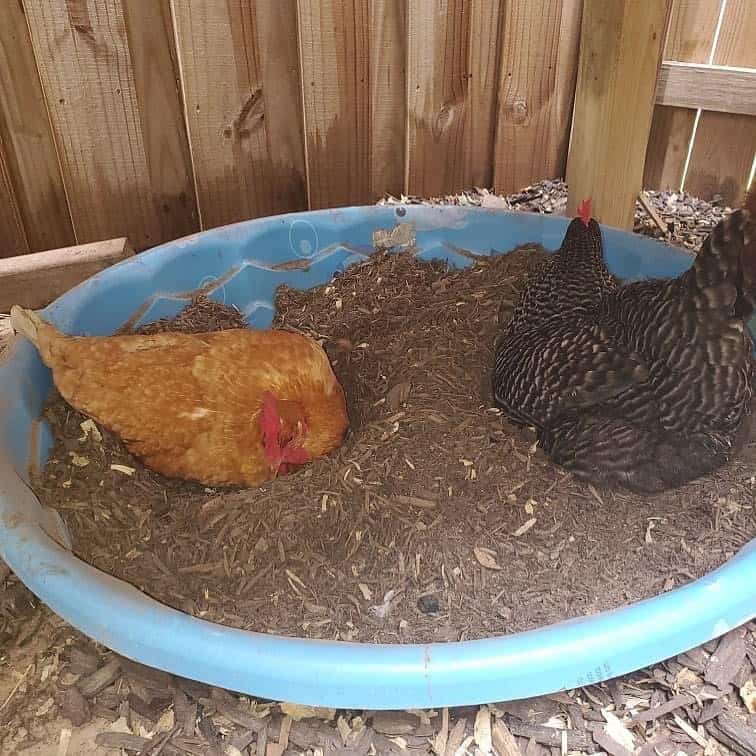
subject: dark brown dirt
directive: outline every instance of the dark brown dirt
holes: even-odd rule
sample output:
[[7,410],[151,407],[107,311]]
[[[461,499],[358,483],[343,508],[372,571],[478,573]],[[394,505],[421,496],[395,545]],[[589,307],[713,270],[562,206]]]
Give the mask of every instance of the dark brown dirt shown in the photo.
[[[411,642],[467,639],[526,629],[642,599],[687,582],[721,564],[756,534],[753,500],[755,448],[751,445],[731,467],[675,492],[651,498],[594,489],[572,479],[537,451],[532,436],[507,424],[489,405],[488,378],[500,301],[512,301],[539,249],[481,260],[463,272],[417,261],[411,254],[380,255],[311,292],[280,290],[276,326],[299,330],[322,339],[349,398],[353,430],[335,455],[258,489],[212,490],[155,475],[130,458],[119,442],[104,431],[102,441],[82,432],[84,417],[57,399],[46,409],[57,442],[36,489],[43,502],[59,509],[71,529],[76,553],[99,568],[128,581],[162,602],[202,617],[241,628],[306,637],[385,642]],[[180,318],[181,328],[238,326],[238,314],[204,302]]]

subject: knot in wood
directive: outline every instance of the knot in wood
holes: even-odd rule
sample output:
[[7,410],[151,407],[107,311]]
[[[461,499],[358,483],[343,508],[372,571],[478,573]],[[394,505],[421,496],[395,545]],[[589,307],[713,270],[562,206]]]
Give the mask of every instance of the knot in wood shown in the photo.
[[449,127],[454,119],[456,107],[452,104],[446,103],[440,107],[432,126],[433,139],[438,140]]
[[513,102],[511,107],[512,117],[515,123],[522,123],[527,119],[528,113],[528,107],[526,101],[523,99],[518,99]]

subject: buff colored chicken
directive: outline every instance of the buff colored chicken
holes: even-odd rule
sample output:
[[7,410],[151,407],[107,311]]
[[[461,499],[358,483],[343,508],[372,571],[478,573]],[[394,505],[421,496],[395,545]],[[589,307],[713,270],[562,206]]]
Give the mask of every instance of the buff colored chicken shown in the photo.
[[349,424],[344,395],[323,349],[309,337],[279,330],[236,329],[204,334],[171,333],[98,337],[76,337],[63,334],[32,311],[15,306],[11,311],[11,326],[34,344],[45,364],[51,368],[56,387],[67,402],[121,437],[128,449],[148,467],[167,476],[193,480],[209,485],[258,485],[339,448]]

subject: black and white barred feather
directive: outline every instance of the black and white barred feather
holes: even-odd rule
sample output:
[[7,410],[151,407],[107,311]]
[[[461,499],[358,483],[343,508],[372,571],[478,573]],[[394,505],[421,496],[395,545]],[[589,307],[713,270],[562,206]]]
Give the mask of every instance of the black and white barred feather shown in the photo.
[[753,371],[751,335],[744,321],[753,311],[756,291],[756,244],[752,209],[739,209],[721,221],[707,238],[690,269],[674,280],[647,280],[620,286],[604,265],[600,226],[574,218],[560,247],[529,280],[514,313],[496,340],[493,385],[495,403],[514,421],[536,427],[541,445],[555,462],[594,482],[653,492],[681,485],[727,463],[747,439],[750,422]]

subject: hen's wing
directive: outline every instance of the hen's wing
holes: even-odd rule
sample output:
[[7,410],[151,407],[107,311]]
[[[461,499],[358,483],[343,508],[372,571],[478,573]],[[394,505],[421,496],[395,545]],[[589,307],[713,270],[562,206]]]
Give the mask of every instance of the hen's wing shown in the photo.
[[623,485],[642,493],[656,493],[672,487],[680,486],[725,464],[742,445],[748,433],[747,423],[741,427],[734,442],[703,432],[689,435],[670,432],[607,414],[601,409],[580,415],[562,416],[539,433],[540,444],[553,461],[569,470],[579,477],[601,485]]
[[493,377],[493,390],[496,403],[513,419],[539,428],[563,412],[590,407],[604,402],[645,381],[647,377],[647,368],[639,356],[630,352],[604,327],[579,320],[566,323],[553,323],[551,327],[505,334],[497,344]]

